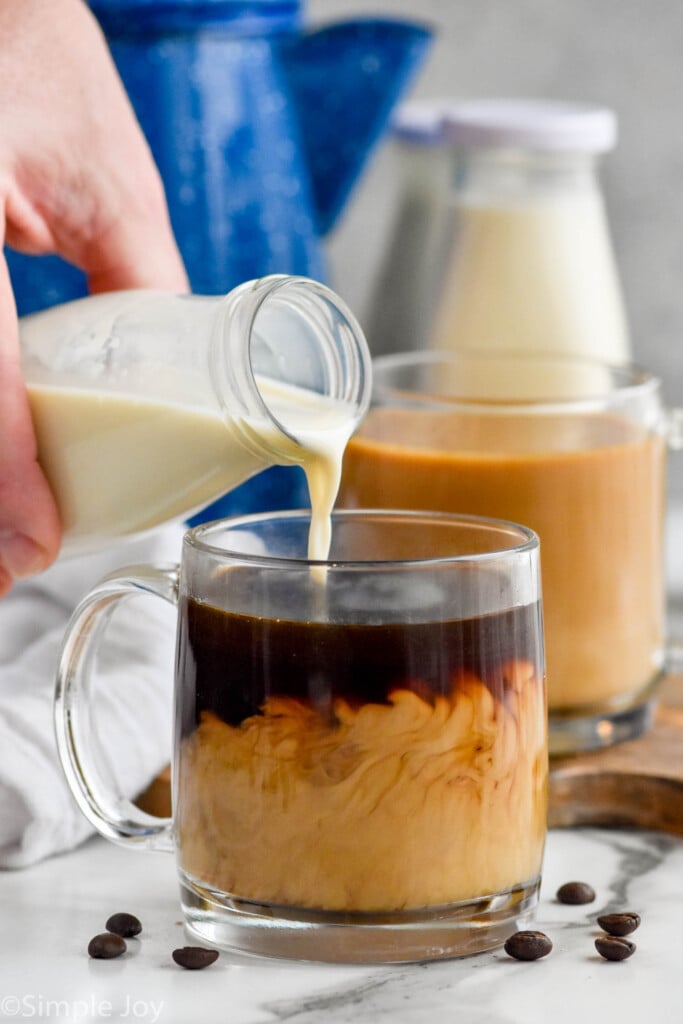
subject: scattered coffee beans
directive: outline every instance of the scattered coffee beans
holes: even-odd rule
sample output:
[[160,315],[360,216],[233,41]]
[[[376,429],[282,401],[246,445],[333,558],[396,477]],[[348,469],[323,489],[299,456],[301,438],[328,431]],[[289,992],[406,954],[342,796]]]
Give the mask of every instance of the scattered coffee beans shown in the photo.
[[628,958],[635,952],[636,948],[635,944],[626,938],[608,935],[599,937],[595,941],[595,946],[598,953],[604,958],[611,961],[620,961]]
[[172,956],[174,961],[180,966],[187,969],[194,970],[202,969],[212,964],[217,960],[219,955],[218,951],[201,947],[188,947],[186,946],[173,951]]
[[88,953],[91,958],[102,959],[109,959],[118,957],[126,951],[127,947],[123,938],[119,935],[109,932],[105,932],[97,935],[92,938],[88,946]]
[[552,942],[544,933],[537,931],[518,931],[509,937],[504,944],[505,953],[518,960],[533,961],[548,955],[552,949]]
[[106,929],[110,932],[125,938],[137,936],[142,930],[142,925],[137,917],[128,913],[118,913],[111,916],[106,923]]
[[596,897],[596,893],[591,886],[583,882],[574,881],[563,884],[557,891],[556,896],[558,901],[565,904],[578,905],[587,904],[594,901]]
[[623,937],[631,933],[637,929],[641,921],[640,917],[637,913],[629,912],[627,913],[615,913],[603,915],[597,918],[597,922],[600,927],[611,936]]

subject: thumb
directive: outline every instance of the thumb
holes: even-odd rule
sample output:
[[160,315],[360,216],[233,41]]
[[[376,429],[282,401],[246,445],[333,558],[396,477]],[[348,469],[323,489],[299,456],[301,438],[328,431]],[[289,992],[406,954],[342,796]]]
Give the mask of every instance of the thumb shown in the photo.
[[47,567],[55,558],[59,548],[61,531],[55,502],[37,459],[37,449],[27,394],[20,367],[17,317],[7,266],[0,248],[0,596],[7,592],[15,578],[31,575]]

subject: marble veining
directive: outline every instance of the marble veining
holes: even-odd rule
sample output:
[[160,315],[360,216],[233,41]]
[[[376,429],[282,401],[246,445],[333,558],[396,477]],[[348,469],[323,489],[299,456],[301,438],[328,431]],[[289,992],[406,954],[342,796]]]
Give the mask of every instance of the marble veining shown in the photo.
[[[548,838],[543,887],[535,926],[549,935],[555,945],[549,957],[534,963],[519,963],[499,951],[454,961],[393,967],[358,967],[286,963],[222,954],[217,964],[202,972],[184,972],[171,963],[170,950],[188,941],[179,922],[173,859],[159,854],[136,855],[96,839],[71,855],[55,858],[27,871],[0,873],[0,899],[5,925],[0,936],[0,1019],[149,1021],[153,1024],[185,1024],[195,1018],[200,1004],[202,1024],[435,1024],[457,1021],[468,1024],[605,1024],[656,1017],[658,1024],[679,1024],[683,1019],[683,973],[680,969],[680,909],[683,905],[683,840],[662,834],[619,830],[554,830]],[[136,913],[143,922],[143,933],[121,961],[89,962],[85,952],[90,936],[103,929],[106,916],[121,909]],[[631,937],[638,947],[632,959],[622,963],[603,962],[594,949],[598,914],[622,910],[636,911],[642,916],[642,925]],[[559,904],[553,896],[561,883],[575,879],[588,881],[598,894],[592,905],[575,907]]]

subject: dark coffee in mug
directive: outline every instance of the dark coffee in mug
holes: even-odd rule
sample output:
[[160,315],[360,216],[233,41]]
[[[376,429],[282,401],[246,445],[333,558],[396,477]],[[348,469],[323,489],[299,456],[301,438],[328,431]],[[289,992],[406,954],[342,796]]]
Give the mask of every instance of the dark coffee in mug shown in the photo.
[[471,619],[379,624],[312,622],[266,618],[223,611],[190,598],[181,609],[185,626],[181,634],[179,666],[184,682],[183,735],[190,735],[208,712],[234,727],[261,713],[265,704],[272,699],[289,698],[305,702],[320,712],[330,712],[340,698],[355,708],[367,703],[387,703],[396,689],[413,691],[431,703],[464,684],[467,679],[476,675],[497,702],[504,702],[512,684],[505,667],[518,661],[538,665],[538,607],[533,605]]
[[[545,831],[544,762],[541,690],[540,610],[536,603],[498,613],[460,619],[386,622],[386,609],[367,611],[366,621],[337,622],[265,617],[227,611],[190,598],[181,604],[178,673],[181,730],[177,819],[183,871],[210,887],[262,903],[357,911],[407,909],[448,904],[504,889],[534,875]],[[484,851],[477,836],[482,813],[500,838]]]

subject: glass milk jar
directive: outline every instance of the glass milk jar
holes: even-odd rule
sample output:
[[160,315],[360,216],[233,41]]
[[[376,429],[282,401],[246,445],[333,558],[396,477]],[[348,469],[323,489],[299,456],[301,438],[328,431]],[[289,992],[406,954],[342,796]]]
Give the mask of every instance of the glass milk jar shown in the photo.
[[166,521],[186,517],[269,465],[302,465],[318,507],[335,500],[342,450],[367,408],[371,379],[369,354],[363,334],[352,313],[333,292],[312,280],[277,275],[242,284],[225,296],[176,295],[144,290],[104,294],[81,299],[20,320],[22,363],[37,437],[39,461],[55,494],[64,530],[63,556],[85,552],[116,538],[142,532]]
[[404,172],[404,187],[394,237],[379,279],[382,287],[400,293],[419,315],[397,316],[382,330],[380,306],[376,301],[369,321],[374,352],[430,347],[448,351],[506,349],[593,356],[614,364],[628,361],[630,349],[622,296],[598,173],[598,158],[615,145],[617,120],[611,110],[560,103],[508,100],[421,101],[404,106],[395,127],[395,138]]

